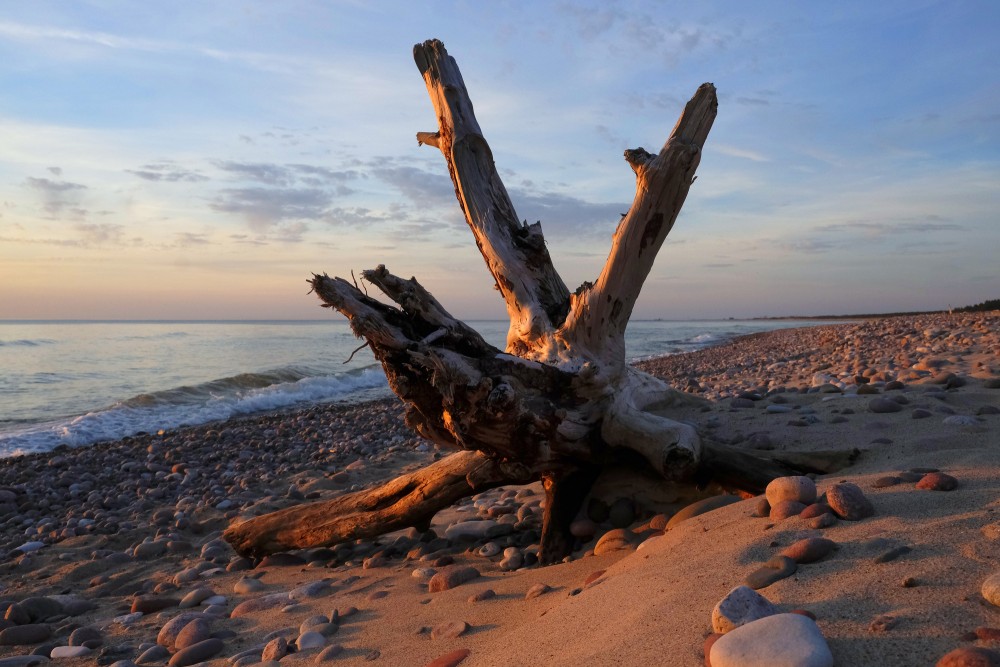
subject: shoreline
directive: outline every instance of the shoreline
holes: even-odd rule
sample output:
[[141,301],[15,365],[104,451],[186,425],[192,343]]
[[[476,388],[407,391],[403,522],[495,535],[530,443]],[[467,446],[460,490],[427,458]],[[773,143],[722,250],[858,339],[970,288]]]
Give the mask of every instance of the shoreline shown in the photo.
[[[706,436],[747,449],[802,451],[861,449],[857,464],[816,481],[822,493],[841,480],[852,480],[874,504],[875,517],[814,529],[803,519],[754,518],[758,499],[734,503],[663,531],[660,519],[695,497],[681,490],[662,503],[636,494],[624,496],[633,514],[621,549],[597,548],[598,537],[613,527],[599,521],[569,562],[554,566],[513,568],[504,553],[529,564],[537,547],[540,486],[498,489],[458,504],[434,518],[433,537],[410,530],[364,542],[296,553],[261,564],[240,559],[218,536],[232,520],[369,486],[428,463],[441,454],[405,428],[397,399],[285,409],[166,432],[0,460],[0,598],[19,608],[0,623],[0,660],[27,667],[35,650],[75,664],[163,665],[179,652],[173,638],[156,644],[169,620],[196,610],[204,624],[190,631],[219,650],[202,658],[213,667],[248,666],[262,661],[265,644],[303,645],[279,658],[284,667],[329,662],[336,665],[420,665],[468,650],[462,666],[521,664],[652,664],[701,665],[713,607],[762,561],[805,536],[822,536],[837,543],[836,552],[759,591],[782,610],[805,609],[812,613],[838,664],[928,665],[956,647],[997,647],[991,640],[961,638],[993,623],[996,612],[978,589],[995,568],[1000,527],[992,513],[1000,502],[1000,312],[895,318],[756,333],[695,352],[644,361],[635,365],[711,402],[707,411],[693,408],[670,416],[694,422]],[[949,492],[920,491],[904,481],[881,487],[876,481],[913,468],[934,467],[956,477],[959,487]],[[452,590],[429,592],[429,571],[473,566],[479,577]],[[483,531],[480,538],[463,542],[452,528],[464,519]],[[2,637],[28,635],[27,625],[43,639],[12,644]],[[902,546],[909,550],[881,565],[874,559]],[[74,644],[73,633],[83,629],[99,637]],[[877,400],[895,404],[891,412],[876,411]],[[469,600],[492,589],[493,599]]]

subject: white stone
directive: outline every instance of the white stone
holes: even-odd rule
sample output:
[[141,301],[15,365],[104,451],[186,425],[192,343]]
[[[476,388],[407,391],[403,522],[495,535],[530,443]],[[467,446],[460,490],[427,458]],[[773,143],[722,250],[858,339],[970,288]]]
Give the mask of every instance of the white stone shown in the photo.
[[778,608],[763,596],[747,586],[741,585],[731,590],[714,608],[712,614],[712,623],[713,631],[719,633],[727,633],[743,625],[778,613]]
[[474,540],[484,538],[488,530],[496,525],[496,521],[490,520],[471,520],[450,525],[445,531],[445,537],[450,540],[467,539]]
[[50,658],[71,658],[89,655],[93,650],[85,646],[55,646],[50,653]]
[[713,667],[832,667],[834,663],[829,647],[816,623],[806,616],[798,614],[775,614],[741,626],[724,635],[715,642],[710,651],[710,661]]
[[996,606],[1000,606],[1000,572],[991,575],[985,579],[981,587],[981,592],[984,599]]
[[296,645],[299,651],[325,646],[326,642],[326,638],[319,632],[313,631],[308,631],[300,634],[296,641]]
[[23,544],[15,549],[24,553],[28,553],[36,551],[46,546],[45,542],[37,541],[30,541]]

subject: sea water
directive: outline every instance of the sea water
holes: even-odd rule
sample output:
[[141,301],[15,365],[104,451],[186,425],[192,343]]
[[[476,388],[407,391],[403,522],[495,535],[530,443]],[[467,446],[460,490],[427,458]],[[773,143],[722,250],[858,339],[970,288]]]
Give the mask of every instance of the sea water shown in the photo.
[[[135,434],[223,420],[234,416],[335,401],[364,401],[391,395],[384,374],[368,348],[357,350],[359,343],[345,321],[174,322],[0,321],[0,457],[54,449],[58,445],[81,446]],[[632,321],[626,333],[627,356],[633,360],[697,350],[746,333],[821,323],[806,321]],[[502,349],[507,329],[507,322],[470,322],[491,343]]]

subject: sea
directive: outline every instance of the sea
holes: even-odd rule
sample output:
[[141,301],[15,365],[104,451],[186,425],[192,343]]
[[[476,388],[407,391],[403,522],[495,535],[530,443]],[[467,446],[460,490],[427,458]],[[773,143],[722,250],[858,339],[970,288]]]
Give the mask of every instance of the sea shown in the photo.
[[[345,321],[0,321],[0,457],[49,451],[61,445],[77,447],[132,435],[224,420],[231,417],[339,401],[358,402],[391,396],[385,376],[368,348],[357,350],[359,343]],[[830,321],[784,320],[654,321],[631,321],[626,334],[627,355],[631,361],[692,351],[721,343],[736,336],[773,329],[826,324]],[[508,324],[504,321],[469,322],[496,347],[503,349]]]

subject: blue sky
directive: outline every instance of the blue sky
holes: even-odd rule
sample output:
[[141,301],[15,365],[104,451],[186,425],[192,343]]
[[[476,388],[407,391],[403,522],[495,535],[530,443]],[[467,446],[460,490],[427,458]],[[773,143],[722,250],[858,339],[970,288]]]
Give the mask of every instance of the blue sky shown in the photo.
[[0,318],[323,318],[304,282],[313,271],[345,276],[384,262],[396,274],[417,277],[458,317],[502,319],[505,310],[462,219],[440,152],[416,144],[415,132],[437,130],[434,114],[411,53],[413,43],[440,37],[462,70],[482,128],[521,219],[541,220],[555,264],[571,288],[599,274],[617,221],[633,199],[635,178],[621,156],[625,148],[659,149],[698,84],[713,81],[721,103],[693,188],[645,286],[635,317],[698,318],[920,310],[962,305],[1000,296],[1000,2],[772,2],[156,2],[1,0],[0,23]]

